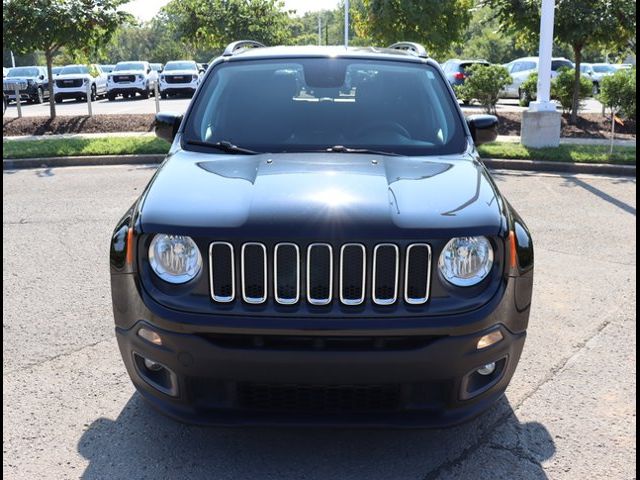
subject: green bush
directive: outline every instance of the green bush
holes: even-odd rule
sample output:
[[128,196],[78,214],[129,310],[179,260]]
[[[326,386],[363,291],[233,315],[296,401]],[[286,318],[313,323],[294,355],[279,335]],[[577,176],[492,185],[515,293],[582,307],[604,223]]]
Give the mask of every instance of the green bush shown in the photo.
[[[562,68],[559,72],[557,76],[553,79],[551,89],[551,97],[559,101],[565,114],[571,112],[573,100],[575,76],[575,70]],[[593,82],[586,77],[581,75],[579,89],[579,98],[580,102],[591,95],[593,91]]]
[[601,82],[601,91],[599,96],[599,100],[614,113],[620,112],[627,118],[632,119],[636,119],[636,68],[628,70],[620,70],[613,75],[605,77]]
[[511,78],[506,68],[500,65],[491,65],[475,64],[466,69],[467,77],[464,84],[455,88],[459,99],[463,99],[467,101],[476,100],[484,106],[489,114],[496,112],[496,105],[498,101],[501,90],[511,83]]

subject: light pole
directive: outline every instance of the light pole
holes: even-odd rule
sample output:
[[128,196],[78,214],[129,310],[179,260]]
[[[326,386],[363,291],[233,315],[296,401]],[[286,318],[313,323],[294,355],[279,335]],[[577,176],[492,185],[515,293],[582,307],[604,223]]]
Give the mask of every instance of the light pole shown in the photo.
[[345,22],[344,41],[345,47],[349,47],[349,0],[345,0]]
[[558,147],[560,143],[561,125],[561,115],[550,98],[551,82],[551,72],[554,32],[555,0],[542,0],[540,28],[540,35],[538,69],[537,100],[530,104],[529,109],[524,111],[522,115],[521,132],[521,142],[524,146],[533,148]]

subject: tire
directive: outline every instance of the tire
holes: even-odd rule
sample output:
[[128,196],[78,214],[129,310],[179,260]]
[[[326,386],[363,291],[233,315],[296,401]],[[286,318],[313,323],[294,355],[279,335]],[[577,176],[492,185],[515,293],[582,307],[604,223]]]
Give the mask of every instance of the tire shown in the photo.
[[143,99],[149,99],[150,97],[150,93],[149,89],[146,89],[141,95]]
[[107,98],[109,102],[115,101],[116,98],[115,95],[111,94],[107,94]]
[[54,102],[58,104],[63,102],[63,98],[60,96],[56,95],[55,97],[54,95]]
[[163,92],[161,94],[160,92],[160,97],[163,99],[167,99],[168,97],[167,93]]
[[600,92],[600,87],[598,82],[594,82],[593,84],[592,95],[595,96],[599,94]]
[[42,104],[44,101],[44,94],[43,89],[39,87],[37,90],[37,94],[36,95],[33,99],[34,103],[38,104]]
[[92,102],[97,100],[97,93],[95,84],[91,86],[91,92],[90,97],[91,95],[91,100]]

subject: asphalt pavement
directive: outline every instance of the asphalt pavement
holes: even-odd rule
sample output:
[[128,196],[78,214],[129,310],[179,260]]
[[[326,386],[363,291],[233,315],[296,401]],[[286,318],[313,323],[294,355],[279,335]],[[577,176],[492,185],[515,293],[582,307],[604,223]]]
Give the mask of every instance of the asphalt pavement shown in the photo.
[[108,272],[109,235],[118,218],[140,193],[156,168],[149,166],[120,166],[3,171],[3,479],[368,479],[430,480],[439,479],[635,479],[636,435],[636,339],[636,181],[631,178],[496,172],[497,184],[528,223],[536,244],[536,269],[532,315],[523,357],[505,398],[483,416],[463,426],[445,430],[423,431],[325,429],[226,429],[191,427],[176,423],[151,411],[134,391],[123,366],[114,338]]
[[[120,98],[111,102],[104,98],[92,103],[93,114],[97,115],[114,114],[156,114],[155,98],[145,99],[138,97],[134,99],[124,99]],[[56,105],[58,116],[83,116],[88,114],[88,108],[86,102],[82,101],[67,100],[62,103]],[[186,110],[190,102],[190,98],[170,98],[165,100],[159,99],[160,111],[174,111],[182,113]],[[22,116],[50,116],[49,103],[36,105],[22,102]],[[517,100],[507,99],[501,99],[497,107],[498,112],[517,111],[522,111],[526,109],[519,106]],[[588,99],[584,103],[581,113],[602,113],[602,104],[594,99]],[[15,104],[10,104],[4,116],[11,119],[17,116],[17,109]],[[477,105],[463,107],[464,111],[469,113],[484,112],[483,108]]]

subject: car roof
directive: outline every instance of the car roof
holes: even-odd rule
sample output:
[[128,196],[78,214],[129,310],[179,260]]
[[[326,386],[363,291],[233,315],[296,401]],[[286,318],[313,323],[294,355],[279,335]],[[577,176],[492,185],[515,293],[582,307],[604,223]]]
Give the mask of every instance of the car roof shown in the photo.
[[[419,57],[412,52],[397,49],[370,47],[319,46],[277,46],[275,47],[248,48],[236,52],[231,56],[225,58],[231,60],[250,59],[285,58],[314,57],[337,57],[371,59],[388,59],[408,61],[419,63],[424,63],[427,59]],[[435,63],[431,58],[430,61]]]
[[[516,61],[538,61],[540,57],[535,56],[531,56],[529,57],[524,57],[518,58],[508,63],[512,63]],[[552,61],[560,61],[558,60],[565,61],[570,61],[569,59],[562,57],[552,57]]]

